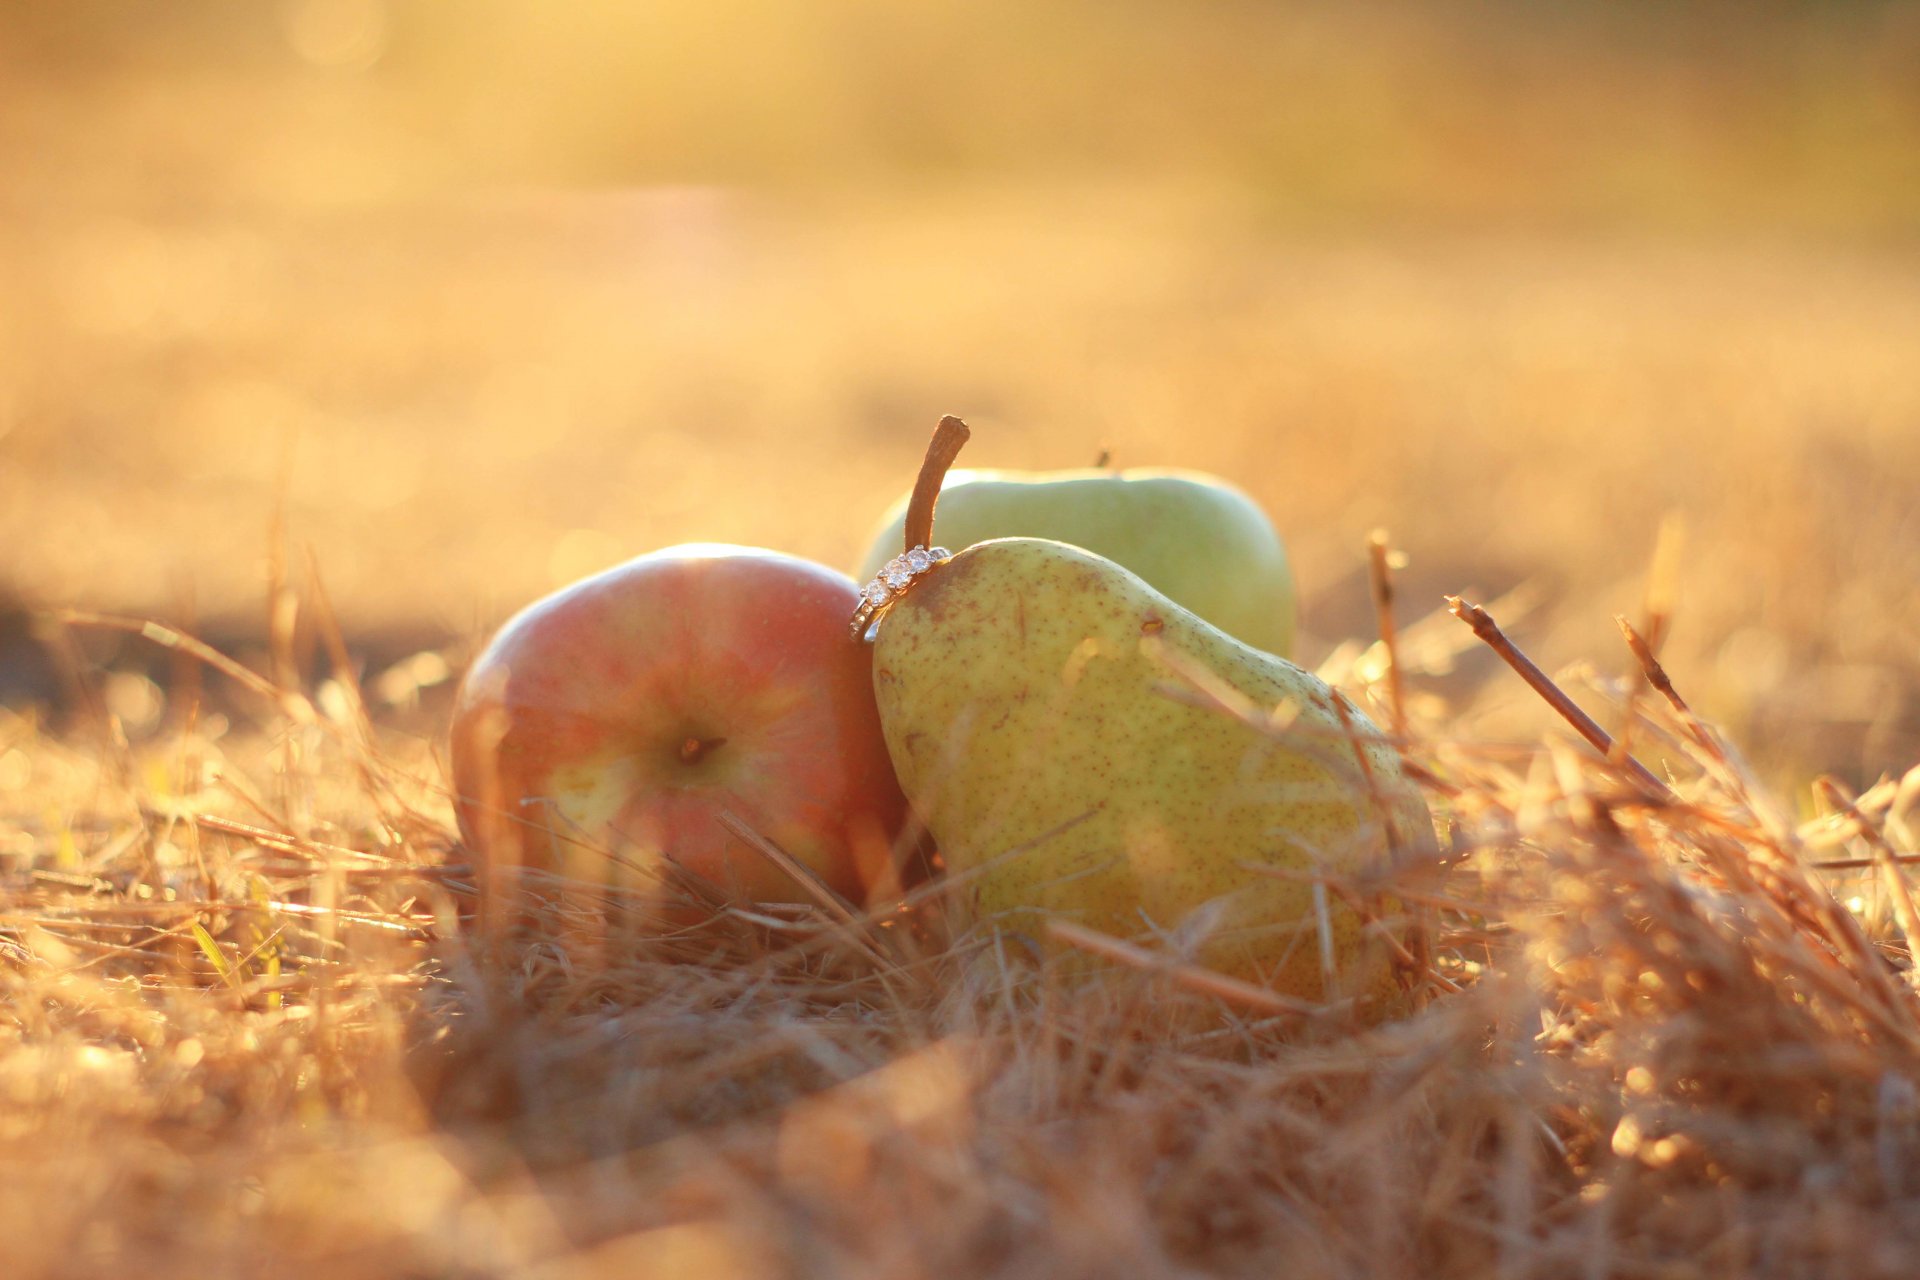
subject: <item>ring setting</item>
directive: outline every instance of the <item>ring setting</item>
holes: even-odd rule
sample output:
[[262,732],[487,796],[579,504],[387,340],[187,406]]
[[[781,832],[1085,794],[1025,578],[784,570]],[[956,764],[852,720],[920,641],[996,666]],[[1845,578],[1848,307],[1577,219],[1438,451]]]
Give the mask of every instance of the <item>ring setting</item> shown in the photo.
[[950,559],[953,553],[946,548],[918,545],[888,562],[875,577],[861,589],[861,601],[850,620],[850,630],[855,640],[866,640],[873,624],[884,610],[908,590],[916,578]]

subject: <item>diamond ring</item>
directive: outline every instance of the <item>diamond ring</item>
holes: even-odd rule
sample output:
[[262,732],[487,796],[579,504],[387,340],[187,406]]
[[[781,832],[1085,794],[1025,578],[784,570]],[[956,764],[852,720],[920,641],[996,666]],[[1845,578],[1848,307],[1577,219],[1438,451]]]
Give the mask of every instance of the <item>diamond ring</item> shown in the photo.
[[861,602],[852,616],[849,629],[856,640],[866,640],[871,627],[881,613],[904,593],[918,576],[951,558],[952,552],[943,547],[916,546],[887,563],[876,576],[861,589]]

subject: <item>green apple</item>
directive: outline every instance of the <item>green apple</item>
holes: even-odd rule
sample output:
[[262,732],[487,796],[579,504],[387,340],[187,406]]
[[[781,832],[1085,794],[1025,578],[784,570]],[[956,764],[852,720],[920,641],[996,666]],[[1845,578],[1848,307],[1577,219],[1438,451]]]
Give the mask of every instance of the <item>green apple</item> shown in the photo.
[[[1002,537],[1035,537],[1068,543],[1120,564],[1166,596],[1239,641],[1284,657],[1292,647],[1295,611],[1293,579],[1281,540],[1263,510],[1246,494],[1218,477],[1195,471],[1148,469],[1033,472],[961,469],[947,474],[937,508],[940,541],[956,549]],[[901,551],[907,498],[903,497],[889,511],[872,542],[856,578],[867,581]]]

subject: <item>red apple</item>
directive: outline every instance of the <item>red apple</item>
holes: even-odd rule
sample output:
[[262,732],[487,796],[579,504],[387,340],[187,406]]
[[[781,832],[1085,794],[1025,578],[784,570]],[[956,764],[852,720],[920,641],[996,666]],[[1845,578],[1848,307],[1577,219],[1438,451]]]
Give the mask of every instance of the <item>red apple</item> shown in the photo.
[[860,597],[852,580],[822,565],[773,551],[698,543],[656,551],[570,586],[526,608],[505,624],[468,671],[458,693],[452,729],[452,768],[461,826],[469,844],[491,868],[525,866],[658,899],[667,859],[735,900],[802,901],[804,890],[720,823],[729,810],[857,904],[891,869],[891,844],[906,810],[879,725],[871,681],[871,649],[850,636],[848,623]]

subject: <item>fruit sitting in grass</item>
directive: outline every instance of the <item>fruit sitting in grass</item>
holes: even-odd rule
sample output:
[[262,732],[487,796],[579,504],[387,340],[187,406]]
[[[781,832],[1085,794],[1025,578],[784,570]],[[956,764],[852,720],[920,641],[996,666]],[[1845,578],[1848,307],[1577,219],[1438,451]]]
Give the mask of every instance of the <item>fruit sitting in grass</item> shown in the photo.
[[777,845],[834,890],[857,903],[886,876],[904,805],[888,761],[872,698],[869,649],[849,638],[846,619],[858,600],[853,582],[825,566],[771,551],[704,544],[667,548],[581,581],[525,609],[503,627],[468,671],[458,694],[452,733],[452,772],[464,837],[491,869],[531,868],[661,902],[663,883],[687,872],[727,899],[807,901],[803,887],[722,823],[728,813]]
[[[1395,941],[1406,929],[1384,887],[1399,861],[1432,855],[1435,839],[1426,804],[1392,748],[1345,696],[1294,664],[1231,638],[1113,562],[1061,542],[1014,537],[975,544],[926,569],[891,598],[875,629],[875,690],[888,746],[906,794],[939,845],[950,872],[963,877],[979,923],[1048,945],[1050,919],[1190,953],[1205,966],[1317,1003],[1350,998],[1370,1017],[1399,1007]],[[930,537],[930,502],[907,536]]]

